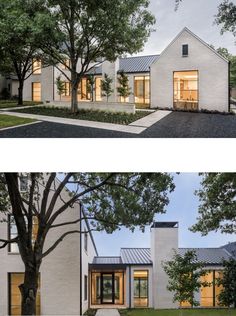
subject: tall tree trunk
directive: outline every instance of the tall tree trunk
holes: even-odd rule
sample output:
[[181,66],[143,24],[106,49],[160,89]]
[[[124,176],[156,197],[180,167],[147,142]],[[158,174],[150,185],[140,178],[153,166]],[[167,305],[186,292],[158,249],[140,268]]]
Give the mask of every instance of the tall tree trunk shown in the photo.
[[24,283],[20,285],[20,289],[22,298],[21,309],[21,315],[36,315],[36,299],[38,288],[38,279],[39,273],[37,269],[31,268],[26,268],[25,273]]
[[[78,110],[78,90],[79,82],[77,76],[76,69],[75,71],[74,69],[71,73],[71,105],[71,109],[72,113],[76,113]],[[76,68],[76,66],[75,64],[75,70]],[[73,66],[72,68],[74,68]]]
[[21,105],[19,106],[23,105],[23,95],[24,81],[19,81],[18,96],[18,105]]

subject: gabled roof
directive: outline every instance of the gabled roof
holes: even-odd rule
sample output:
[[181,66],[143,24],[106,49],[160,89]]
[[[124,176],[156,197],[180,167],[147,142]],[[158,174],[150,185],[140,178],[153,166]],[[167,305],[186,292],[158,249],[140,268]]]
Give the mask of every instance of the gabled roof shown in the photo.
[[236,260],[236,242],[232,242],[232,243],[227,244],[221,247],[222,248],[229,252]]
[[123,71],[126,73],[134,73],[149,72],[151,64],[160,56],[158,55],[150,55],[148,56],[138,56],[134,57],[120,58],[119,61],[119,72]]
[[198,262],[208,265],[220,265],[222,264],[222,260],[226,260],[230,259],[231,255],[226,251],[222,248],[179,248],[179,254],[184,255],[187,251],[192,250],[196,252],[197,259],[197,263]]
[[[165,53],[174,42],[185,32],[189,33],[192,36],[202,43],[205,46],[213,52],[219,57],[228,63],[230,62],[224,57],[220,54],[213,48],[199,37],[191,31],[186,27],[185,27],[171,42],[164,50],[161,54],[160,57],[165,54]],[[155,62],[157,61],[156,59]]]
[[148,264],[152,264],[151,257],[150,248],[121,248],[121,252],[120,252],[122,260],[123,263],[126,264]]

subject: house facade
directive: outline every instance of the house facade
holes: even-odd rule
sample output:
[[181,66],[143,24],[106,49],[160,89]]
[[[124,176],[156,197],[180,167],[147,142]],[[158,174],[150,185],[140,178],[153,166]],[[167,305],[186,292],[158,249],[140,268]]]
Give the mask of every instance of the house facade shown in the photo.
[[[221,277],[223,269],[222,264],[223,259],[236,258],[236,243],[232,243],[219,248],[201,248],[191,249],[178,247],[178,222],[154,222],[150,229],[151,239],[151,244],[149,248],[122,248],[119,256],[112,256],[102,257],[98,255],[92,233],[79,235],[75,234],[67,237],[55,251],[45,258],[40,271],[39,290],[37,301],[37,315],[77,315],[82,314],[89,308],[142,308],[171,309],[178,308],[179,304],[173,302],[173,294],[166,289],[168,278],[162,267],[162,262],[171,259],[175,250],[182,254],[189,250],[195,250],[198,261],[204,263],[207,273],[203,280],[211,284],[194,294],[201,307],[219,307],[218,299],[217,297],[221,290],[215,280]],[[24,268],[19,255],[17,245],[13,244],[9,247],[0,251],[0,315],[20,315],[20,293],[18,287],[23,277]],[[14,237],[17,233],[14,225],[9,226],[5,223],[0,223],[0,235]],[[83,209],[79,206],[67,212],[66,218],[60,220],[72,220],[78,217],[78,213],[82,215]],[[66,231],[62,227],[57,231],[50,234],[45,247],[49,246],[56,238]],[[89,228],[88,222],[83,222],[76,228],[86,232]],[[62,198],[66,198],[68,192],[64,191]],[[187,303],[184,307],[190,307]]]
[[[229,62],[207,44],[188,29],[184,28],[163,52],[159,55],[119,58],[113,63],[106,61],[99,65],[91,65],[92,69],[87,73],[94,76],[95,80],[94,92],[89,92],[87,85],[87,77],[83,78],[80,84],[78,95],[78,101],[82,104],[85,102],[93,101],[97,103],[106,102],[101,89],[101,81],[107,73],[113,80],[112,87],[114,91],[109,99],[110,102],[118,102],[135,104],[137,108],[163,108],[185,110],[201,110],[229,112]],[[48,102],[70,101],[71,97],[70,84],[65,77],[70,75],[65,66],[52,67],[41,68],[41,65],[35,65],[35,69],[34,74],[25,82],[24,97],[25,100],[30,100]],[[118,83],[117,78],[122,70],[128,75],[131,92],[130,96],[125,99],[120,96],[117,91]],[[64,84],[65,90],[62,96],[59,96],[56,85],[56,79],[60,74]],[[64,72],[65,76],[58,69],[58,67]]]

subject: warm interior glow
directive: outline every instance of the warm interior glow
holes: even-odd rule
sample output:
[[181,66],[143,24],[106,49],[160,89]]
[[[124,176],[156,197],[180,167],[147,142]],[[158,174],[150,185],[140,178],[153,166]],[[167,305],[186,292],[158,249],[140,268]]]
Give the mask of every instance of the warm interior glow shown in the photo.
[[95,100],[98,101],[102,101],[102,97],[101,84],[102,79],[101,77],[97,77],[95,80]]
[[150,104],[150,76],[138,76],[134,78],[134,89],[135,103],[145,107]]
[[193,110],[197,110],[198,108],[198,71],[186,71],[182,72],[174,72],[174,108],[178,109]]
[[[24,273],[11,273],[10,276],[10,314],[13,315],[20,316],[21,314],[21,294],[18,286],[24,282]],[[36,301],[36,315],[40,315],[40,278],[39,280],[39,284]]]
[[39,82],[35,82],[33,83],[32,84],[32,100],[37,102],[41,101],[41,83]]
[[148,271],[134,271],[133,278],[134,276],[134,307],[147,307],[148,305]]
[[33,63],[33,74],[41,74],[42,70],[42,64],[41,60],[34,60]]

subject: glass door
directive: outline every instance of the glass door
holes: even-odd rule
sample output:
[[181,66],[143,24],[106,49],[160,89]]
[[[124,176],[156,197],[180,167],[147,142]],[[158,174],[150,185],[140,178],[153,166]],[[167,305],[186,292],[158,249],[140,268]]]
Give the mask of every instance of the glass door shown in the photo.
[[101,294],[102,292],[101,303],[104,304],[114,304],[114,273],[102,273],[101,284],[102,289]]

